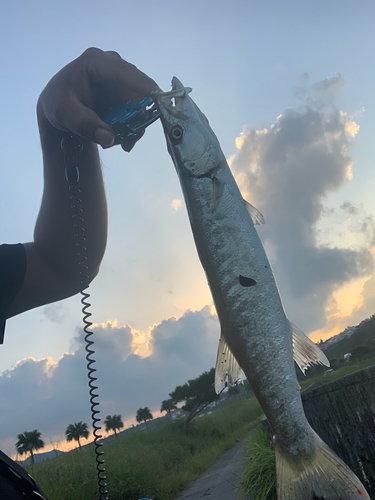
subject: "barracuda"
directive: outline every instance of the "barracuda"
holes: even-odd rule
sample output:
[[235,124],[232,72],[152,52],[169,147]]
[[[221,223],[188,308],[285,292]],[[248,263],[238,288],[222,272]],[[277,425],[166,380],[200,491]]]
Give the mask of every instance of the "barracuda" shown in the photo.
[[243,199],[215,135],[203,114],[188,95],[191,89],[184,87],[178,79],[172,78],[172,91],[153,95],[159,110],[168,148],[179,177],[199,257],[207,277],[221,326],[221,334],[217,358],[215,388],[218,393],[225,387],[226,379],[230,385],[240,380],[242,369],[262,407],[273,431],[276,457],[278,500],[311,500],[315,496],[333,500],[370,499],[363,486],[347,466],[330,450],[309,425],[304,413],[294,366],[294,359],[303,371],[313,363],[330,364],[316,345],[287,319],[269,261],[254,225],[264,222],[262,215]]

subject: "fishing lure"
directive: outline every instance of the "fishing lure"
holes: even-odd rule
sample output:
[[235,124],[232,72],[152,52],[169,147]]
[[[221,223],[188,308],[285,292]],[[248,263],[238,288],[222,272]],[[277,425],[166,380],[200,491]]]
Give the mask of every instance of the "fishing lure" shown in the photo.
[[159,118],[160,113],[151,97],[146,97],[139,101],[130,101],[120,106],[121,107],[112,108],[107,112],[101,116],[102,120],[112,126],[116,136],[115,140],[115,144],[119,144],[123,140],[130,136],[140,136],[145,129]]

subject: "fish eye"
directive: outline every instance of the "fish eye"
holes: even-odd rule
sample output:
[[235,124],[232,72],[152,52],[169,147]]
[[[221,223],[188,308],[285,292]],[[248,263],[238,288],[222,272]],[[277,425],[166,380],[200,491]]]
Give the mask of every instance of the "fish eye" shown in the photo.
[[170,138],[173,144],[177,144],[178,143],[182,140],[183,132],[182,128],[179,125],[175,125],[171,130],[170,134]]

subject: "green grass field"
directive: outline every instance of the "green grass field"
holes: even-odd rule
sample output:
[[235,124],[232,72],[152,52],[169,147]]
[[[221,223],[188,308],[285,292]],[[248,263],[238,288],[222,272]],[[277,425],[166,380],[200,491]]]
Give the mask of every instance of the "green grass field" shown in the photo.
[[322,375],[302,381],[300,384],[303,391],[305,389],[314,383],[320,381],[329,382],[336,379],[362,369],[366,368],[375,364],[375,357],[370,357],[370,358],[359,361],[355,363],[351,363],[347,364],[327,375],[326,376]]
[[[256,398],[232,402],[208,415],[197,418],[190,423],[188,436],[184,435],[182,429],[183,421],[174,421],[147,432],[140,432],[109,441],[105,445],[105,463],[110,500],[135,500],[146,496],[155,500],[166,500],[173,499],[196,479],[200,477],[208,467],[216,462],[224,452],[230,449],[259,423],[262,412]],[[48,461],[37,464],[28,469],[50,500],[92,500],[97,497],[95,458],[93,448],[75,451]]]
[[[135,500],[146,497],[156,500],[172,500],[187,488],[221,457],[224,452],[230,449],[261,421],[262,411],[256,398],[234,401],[208,415],[197,418],[191,422],[187,437],[182,432],[183,421],[174,421],[147,432],[139,432],[110,441],[105,444],[105,463],[110,500]],[[94,449],[90,447],[81,451],[77,450],[38,464],[27,469],[40,485],[50,500],[91,500],[98,498]],[[250,462],[259,480],[255,486],[257,490],[257,499],[269,500],[274,493],[273,487],[263,492],[259,490],[259,484],[272,485],[275,479],[273,449],[268,440],[256,434],[249,443],[247,455],[248,464],[245,468],[250,470]],[[326,376],[321,376],[309,379],[301,383],[302,389],[320,380],[329,381],[375,364],[375,357],[353,364],[349,364]],[[248,491],[254,487],[249,479],[253,473],[243,478],[242,491]]]

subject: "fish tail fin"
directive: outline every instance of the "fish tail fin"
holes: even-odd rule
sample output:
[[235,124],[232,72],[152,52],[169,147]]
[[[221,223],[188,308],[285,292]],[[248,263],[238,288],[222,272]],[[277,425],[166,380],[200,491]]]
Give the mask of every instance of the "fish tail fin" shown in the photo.
[[316,498],[323,498],[329,500],[371,500],[364,487],[357,477],[341,459],[320,439],[318,435],[314,432],[316,446],[313,452],[307,456],[293,456],[283,453],[277,445],[275,445],[276,457],[277,487],[277,500],[312,500]]

